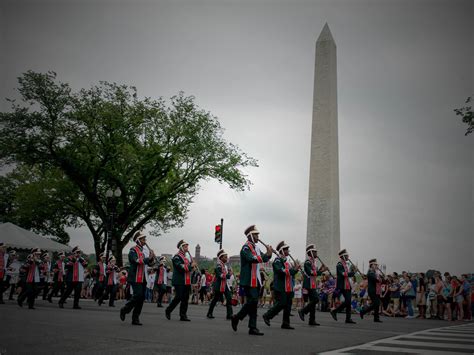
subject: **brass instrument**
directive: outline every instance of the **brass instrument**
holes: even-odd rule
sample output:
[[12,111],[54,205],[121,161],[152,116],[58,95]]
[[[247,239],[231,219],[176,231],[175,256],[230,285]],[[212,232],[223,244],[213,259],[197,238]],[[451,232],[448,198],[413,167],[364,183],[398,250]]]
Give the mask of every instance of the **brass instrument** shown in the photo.
[[360,276],[366,276],[365,274],[361,273],[357,266],[348,258],[348,260],[351,264],[351,266],[354,270],[355,272],[359,273]]
[[146,246],[149,252],[149,258],[152,253],[153,255],[151,264],[155,264],[157,259],[156,255],[153,250],[149,247],[147,243],[145,241],[144,246]]
[[[291,255],[290,253],[289,256],[295,265],[294,266],[296,269],[296,266],[300,267],[302,266],[298,263],[296,261]],[[268,249],[269,247],[269,246],[259,239],[258,242],[259,242]],[[273,253],[278,257],[282,256],[278,254],[277,251],[275,251],[272,247],[272,253]]]
[[326,267],[328,272],[331,277],[335,278],[334,276],[329,269],[325,264],[320,258],[318,255],[317,258],[320,262],[322,264],[321,267]]
[[[269,247],[268,245],[263,242],[263,241],[259,239],[258,242],[259,242],[268,249]],[[272,247],[272,253],[276,255],[277,257],[281,257],[280,256]]]
[[186,255],[189,255],[191,266],[194,270],[197,270],[198,267],[197,264],[194,260],[190,252],[189,251],[185,252],[188,254]]

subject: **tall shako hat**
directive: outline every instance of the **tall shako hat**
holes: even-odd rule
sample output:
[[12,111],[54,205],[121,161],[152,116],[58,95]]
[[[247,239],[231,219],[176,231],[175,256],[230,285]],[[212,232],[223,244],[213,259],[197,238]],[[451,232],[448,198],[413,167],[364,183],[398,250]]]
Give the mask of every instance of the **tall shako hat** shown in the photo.
[[185,245],[189,245],[186,241],[182,240],[180,240],[177,245],[177,248],[180,249]]
[[165,263],[166,261],[166,257],[165,256],[161,256],[159,259],[160,264],[161,263]]
[[259,232],[256,227],[256,225],[252,225],[248,227],[247,227],[244,232],[244,235],[247,237],[251,236],[253,234],[259,234]]
[[16,251],[14,250],[12,250],[9,252],[10,256],[13,256],[17,255]]
[[63,251],[59,253],[58,252],[58,257],[63,256],[65,256],[66,255],[64,251]]
[[217,254],[217,256],[219,259],[225,255],[229,255],[223,250],[225,249],[220,249]]
[[39,248],[32,248],[30,252],[32,254],[41,254],[41,249]]
[[99,258],[101,258],[105,256],[103,252],[99,254]]
[[43,253],[42,256],[43,258],[48,257],[49,257],[49,253],[47,252]]
[[108,262],[111,262],[112,260],[116,260],[114,256],[110,256],[108,260]]
[[343,249],[337,254],[341,257],[345,255],[347,256],[348,254],[346,249]]
[[277,246],[276,248],[279,253],[281,254],[283,250],[289,248],[289,246],[283,241],[281,241]]
[[0,242],[0,247],[1,247],[5,246],[4,242]]
[[312,251],[317,251],[317,249],[316,249],[314,244],[311,244],[307,245],[306,249],[306,253],[308,253]]
[[369,261],[369,266],[371,266],[373,264],[378,264],[377,261],[377,259],[375,258],[370,260]]
[[76,246],[72,249],[72,253],[77,253],[75,252],[81,251],[79,247],[77,246]]
[[137,231],[133,236],[133,241],[136,242],[138,241],[136,240],[146,237],[141,231]]

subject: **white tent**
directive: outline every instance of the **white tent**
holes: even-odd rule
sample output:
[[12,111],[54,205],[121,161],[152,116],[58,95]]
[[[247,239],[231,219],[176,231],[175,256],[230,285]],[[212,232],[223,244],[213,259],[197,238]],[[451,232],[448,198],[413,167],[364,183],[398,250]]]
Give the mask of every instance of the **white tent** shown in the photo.
[[41,250],[54,252],[59,251],[70,251],[71,247],[67,246],[46,238],[35,233],[17,226],[9,222],[0,224],[0,242],[2,242],[8,247],[22,249],[40,248]]

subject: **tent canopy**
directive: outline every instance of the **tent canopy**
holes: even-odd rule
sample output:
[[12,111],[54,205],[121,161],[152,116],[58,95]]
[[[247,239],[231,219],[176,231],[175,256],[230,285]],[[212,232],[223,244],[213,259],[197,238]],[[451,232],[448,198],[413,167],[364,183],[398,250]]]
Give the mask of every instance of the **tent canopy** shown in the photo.
[[41,250],[54,252],[61,251],[70,251],[71,247],[67,246],[46,238],[35,233],[17,226],[8,222],[0,224],[0,242],[4,242],[7,247],[22,249],[40,248]]

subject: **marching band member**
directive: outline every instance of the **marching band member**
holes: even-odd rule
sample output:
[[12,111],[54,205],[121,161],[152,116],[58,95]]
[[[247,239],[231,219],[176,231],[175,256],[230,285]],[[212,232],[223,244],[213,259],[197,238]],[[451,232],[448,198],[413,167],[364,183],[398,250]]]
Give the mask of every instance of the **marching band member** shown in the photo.
[[162,305],[162,301],[163,297],[166,292],[167,283],[167,271],[165,263],[166,263],[166,259],[163,255],[159,260],[159,264],[157,269],[156,272],[157,272],[156,279],[156,283],[155,283],[158,293],[157,303],[157,307],[163,307]]
[[7,266],[9,255],[6,251],[7,249],[6,245],[2,242],[0,242],[0,304],[4,304],[3,297],[3,292],[6,288],[5,289],[4,285],[6,281],[6,274]]
[[232,314],[231,293],[227,281],[230,278],[231,274],[228,269],[226,264],[228,260],[228,256],[222,248],[217,254],[217,264],[215,270],[215,275],[216,275],[213,287],[214,289],[214,296],[210,304],[209,309],[207,314],[207,318],[214,319],[213,312],[214,308],[217,302],[225,297],[226,301],[226,308],[227,314],[226,319],[229,320],[232,318]]
[[271,259],[272,251],[271,246],[268,246],[265,254],[261,253],[260,249],[256,245],[259,238],[259,232],[255,225],[251,225],[245,230],[244,234],[248,240],[243,246],[240,253],[241,266],[240,281],[240,285],[244,288],[245,294],[246,302],[239,312],[232,316],[231,324],[234,331],[237,331],[238,323],[248,315],[249,319],[248,326],[250,335],[263,335],[257,327],[257,310],[259,295],[259,291],[262,284],[260,273],[260,264],[266,262]]
[[316,305],[319,301],[319,296],[317,292],[317,276],[321,276],[324,271],[329,269],[323,265],[318,269],[316,261],[317,259],[317,251],[314,244],[309,244],[306,248],[307,258],[304,264],[303,282],[303,286],[308,292],[309,303],[303,308],[298,311],[298,313],[302,321],[304,321],[304,316],[309,313],[309,326],[319,326],[320,324],[316,322],[315,317],[316,309]]
[[376,259],[371,259],[369,262],[369,270],[367,274],[368,282],[368,294],[371,300],[371,304],[368,308],[363,308],[360,312],[361,319],[363,319],[364,315],[368,313],[373,310],[374,312],[374,322],[382,322],[379,317],[380,299],[382,284],[382,278],[379,270],[378,269],[378,264]]
[[37,288],[40,281],[41,255],[41,251],[38,247],[31,250],[31,254],[28,256],[27,260],[23,266],[25,273],[24,288],[18,298],[17,302],[20,307],[23,307],[23,302],[27,297],[28,307],[30,309],[35,309],[34,304]]
[[188,252],[188,243],[181,239],[177,244],[178,252],[172,259],[173,265],[172,285],[175,287],[175,296],[172,301],[165,310],[165,316],[169,321],[172,312],[180,302],[180,321],[191,321],[187,316],[188,303],[191,287],[191,280],[190,273],[192,268],[196,267],[195,262],[191,262],[186,255]]
[[11,250],[9,253],[9,259],[8,263],[7,272],[10,276],[10,287],[11,287],[10,291],[9,300],[13,300],[13,296],[15,292],[17,285],[19,281],[19,272],[21,267],[21,263],[18,260],[18,256],[16,252],[17,251]]
[[108,261],[109,261],[106,272],[107,274],[106,288],[99,299],[98,303],[100,307],[107,295],[109,298],[109,307],[115,307],[114,303],[117,290],[117,276],[119,271],[120,273],[120,268],[116,264],[116,260],[114,256],[110,256]]
[[274,288],[276,303],[262,316],[266,325],[270,326],[270,320],[274,318],[282,309],[283,311],[283,319],[281,327],[283,329],[294,329],[290,324],[290,317],[292,302],[294,295],[293,288],[294,282],[293,278],[300,268],[300,264],[296,264],[292,267],[287,259],[289,255],[289,246],[283,241],[281,241],[276,248],[279,255],[273,262],[274,282]]
[[143,250],[146,243],[146,236],[139,231],[137,231],[132,238],[136,245],[130,249],[128,257],[130,265],[128,275],[128,282],[131,286],[133,291],[133,295],[121,309],[120,312],[120,320],[125,321],[126,314],[130,313],[133,309],[132,318],[132,325],[142,325],[139,319],[143,305],[145,297],[146,283],[145,266],[153,265],[155,256],[152,250],[147,258],[146,258]]
[[58,260],[54,263],[52,267],[53,273],[53,285],[52,290],[49,294],[47,299],[49,303],[52,303],[52,297],[57,295],[58,291],[61,290],[61,296],[63,295],[64,291],[65,266],[65,258],[66,256],[64,252],[60,252],[58,255]]
[[42,274],[42,278],[43,288],[43,300],[46,300],[48,295],[48,291],[50,290],[51,278],[51,264],[50,257],[48,252],[47,252],[42,255],[43,260],[42,265],[40,279]]
[[339,297],[342,295],[344,298],[344,302],[335,309],[331,310],[330,313],[333,319],[337,321],[337,312],[345,308],[346,312],[346,318],[345,323],[352,324],[357,323],[351,319],[351,286],[349,278],[354,276],[355,273],[352,264],[350,270],[347,263],[349,256],[345,248],[338,253],[341,260],[337,264],[336,270],[337,272],[337,284],[336,288],[339,292]]
[[78,246],[73,248],[72,253],[65,261],[66,275],[66,291],[62,295],[58,303],[60,308],[64,308],[64,304],[66,300],[74,289],[74,300],[73,309],[82,309],[79,305],[79,301],[84,280],[84,271],[87,265],[87,261],[81,256],[81,251]]
[[95,279],[94,301],[95,301],[101,297],[103,293],[106,286],[106,274],[107,266],[104,253],[100,253],[99,256],[99,260],[95,266],[93,270],[93,275]]

